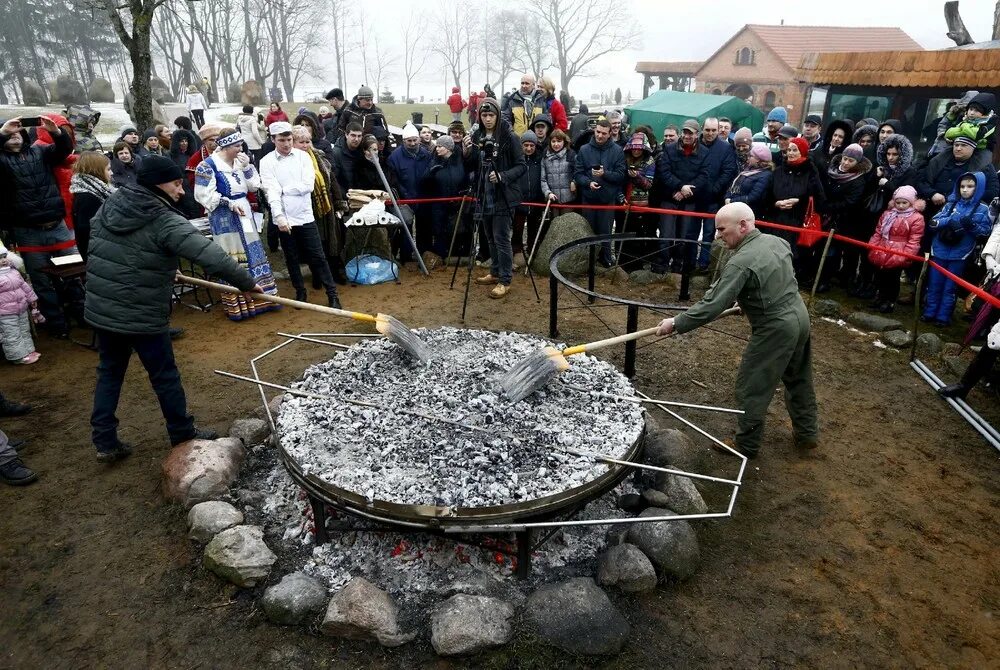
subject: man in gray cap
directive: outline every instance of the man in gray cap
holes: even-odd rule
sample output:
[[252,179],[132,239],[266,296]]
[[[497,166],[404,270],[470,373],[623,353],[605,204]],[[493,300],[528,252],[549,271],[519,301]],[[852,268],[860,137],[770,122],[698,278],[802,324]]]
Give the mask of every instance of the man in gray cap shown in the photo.
[[213,439],[216,433],[196,429],[188,409],[169,334],[169,318],[178,256],[244,291],[262,292],[251,276],[215,243],[201,235],[175,206],[184,193],[184,174],[171,158],[153,155],[145,159],[139,167],[136,185],[123,186],[110,196],[92,220],[87,270],[86,321],[94,328],[99,358],[91,426],[98,461],[108,463],[123,459],[131,454],[131,447],[119,439],[115,414],[132,351],[136,352],[151,381],[165,419],[172,446],[194,438]]
[[786,159],[787,152],[791,139],[799,136],[799,132],[797,128],[789,124],[785,124],[778,130],[777,144],[779,151],[774,157],[776,166],[783,164]]
[[375,127],[387,128],[387,123],[384,114],[380,108],[374,104],[374,91],[366,85],[362,85],[351,103],[341,108],[338,119],[338,127],[341,134],[346,134],[346,128],[351,122],[355,122],[362,126],[364,134],[371,134]]
[[810,152],[821,146],[823,138],[822,133],[822,118],[816,114],[810,114],[805,119],[803,125],[802,136],[810,145]]

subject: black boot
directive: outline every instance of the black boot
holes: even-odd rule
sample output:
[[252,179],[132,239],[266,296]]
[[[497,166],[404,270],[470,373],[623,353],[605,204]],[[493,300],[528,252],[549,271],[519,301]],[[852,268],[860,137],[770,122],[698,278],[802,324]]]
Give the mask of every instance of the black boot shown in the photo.
[[20,458],[15,459],[1,466],[0,467],[0,481],[13,486],[22,486],[30,484],[37,480],[37,475],[31,469],[24,465]]
[[[308,302],[308,295],[305,288],[298,289],[297,287],[295,295],[295,300],[301,302]],[[302,308],[296,307],[294,309],[300,309]]]
[[8,417],[25,415],[32,410],[32,406],[28,404],[11,401],[0,394],[0,417]]
[[328,294],[328,306],[332,308],[338,309],[342,308],[338,295],[334,292]]
[[992,350],[987,347],[983,347],[968,367],[958,383],[942,387],[937,391],[941,396],[947,398],[956,398],[965,399],[969,393],[982,378],[991,371],[1000,352]]

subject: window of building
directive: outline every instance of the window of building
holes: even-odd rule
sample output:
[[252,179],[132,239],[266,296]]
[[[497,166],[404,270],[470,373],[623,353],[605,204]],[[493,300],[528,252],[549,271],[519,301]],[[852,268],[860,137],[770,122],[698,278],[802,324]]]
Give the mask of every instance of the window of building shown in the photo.
[[770,90],[766,92],[764,99],[764,109],[769,110],[776,106],[776,93]]
[[890,106],[890,97],[874,95],[859,95],[839,93],[831,93],[830,98],[830,119],[843,119],[848,118],[855,121],[868,117],[879,119],[885,118]]
[[713,88],[711,92],[712,95],[721,95],[722,93],[721,89],[717,88]]
[[806,111],[807,115],[814,114],[824,117],[825,106],[828,94],[828,89],[823,87],[816,86],[811,89]]
[[755,61],[755,52],[748,47],[743,47],[737,51],[735,65],[753,65]]

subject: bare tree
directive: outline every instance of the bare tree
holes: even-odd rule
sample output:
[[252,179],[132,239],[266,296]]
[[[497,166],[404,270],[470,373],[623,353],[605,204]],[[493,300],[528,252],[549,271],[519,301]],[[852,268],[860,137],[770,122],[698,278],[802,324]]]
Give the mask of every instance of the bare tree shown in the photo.
[[945,18],[948,28],[947,37],[955,42],[957,46],[961,46],[974,43],[975,41],[970,34],[964,23],[959,11],[959,1],[944,2],[944,12]]
[[552,58],[553,46],[553,38],[552,33],[547,26],[533,20],[525,22],[523,29],[517,33],[519,44],[518,52],[520,57],[519,62],[521,69],[539,76],[543,74],[545,70],[554,65]]
[[150,47],[151,31],[156,10],[169,0],[126,0],[118,5],[119,0],[92,0],[108,14],[116,34],[128,52],[132,68],[132,77],[129,88],[132,96],[132,117],[138,127],[146,128],[154,126],[151,89],[152,59]]
[[347,84],[346,57],[343,38],[346,34],[345,25],[349,17],[349,4],[344,0],[330,0],[330,18],[332,27],[334,52],[336,68],[336,82],[339,87],[346,88]]
[[431,50],[438,55],[452,76],[455,86],[461,86],[462,76],[468,71],[470,67],[466,54],[468,43],[470,38],[464,13],[460,13],[458,5],[454,3],[451,8],[443,9],[439,16],[437,35],[441,38],[432,43]]
[[426,30],[426,24],[419,11],[411,9],[410,15],[403,25],[403,49],[402,66],[405,79],[405,93],[404,102],[408,102],[410,98],[411,83],[425,67],[428,57],[428,52],[423,47]]
[[528,5],[528,11],[551,30],[563,90],[569,91],[572,78],[585,73],[587,67],[602,56],[635,47],[638,42],[639,36],[634,19],[629,13],[620,11],[603,0],[540,0],[538,4]]
[[523,47],[521,40],[525,32],[526,15],[512,10],[502,10],[487,16],[487,22],[482,28],[481,42],[487,46],[483,63],[486,69],[486,78],[494,89],[504,90],[506,77],[517,68],[521,66],[521,58]]

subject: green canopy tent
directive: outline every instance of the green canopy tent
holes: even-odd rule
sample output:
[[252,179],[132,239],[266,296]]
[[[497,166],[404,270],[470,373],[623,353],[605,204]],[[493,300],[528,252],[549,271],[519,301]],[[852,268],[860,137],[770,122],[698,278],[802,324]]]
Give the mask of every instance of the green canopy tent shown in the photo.
[[765,118],[763,112],[737,97],[664,90],[660,90],[641,101],[625,109],[632,130],[640,125],[649,125],[659,139],[667,125],[676,125],[679,129],[685,120],[695,118],[701,125],[707,117],[727,117],[733,121],[733,131],[744,126],[757,133],[763,126]]

